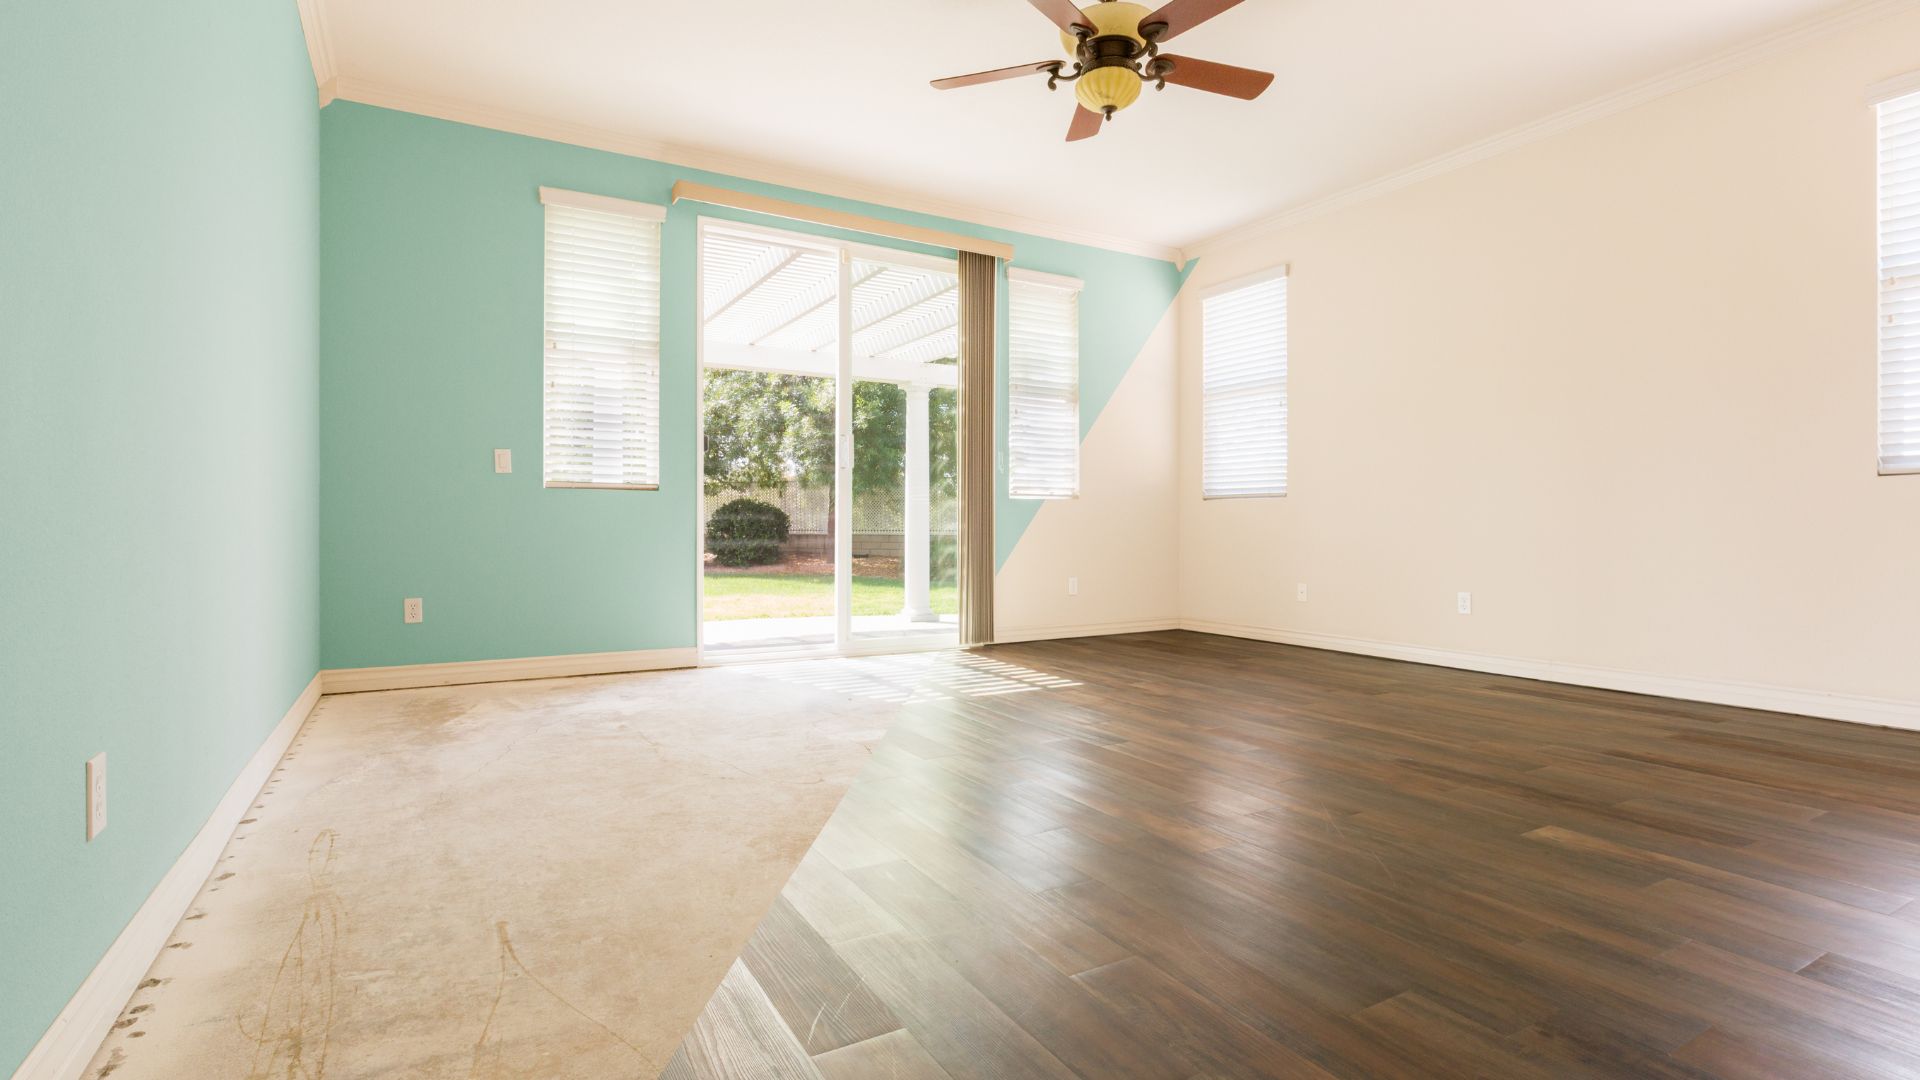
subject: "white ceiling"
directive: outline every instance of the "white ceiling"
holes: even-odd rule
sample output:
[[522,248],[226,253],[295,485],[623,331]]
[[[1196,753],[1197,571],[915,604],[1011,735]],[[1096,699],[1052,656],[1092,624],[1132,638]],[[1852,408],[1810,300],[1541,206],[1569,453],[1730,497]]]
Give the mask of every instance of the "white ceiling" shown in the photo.
[[317,0],[341,96],[378,101],[417,95],[563,122],[812,173],[844,183],[1173,248],[1372,180],[1853,3],[1830,0],[1451,0],[1250,0],[1169,44],[1168,51],[1274,71],[1279,77],[1262,99],[1249,103],[1174,87],[1148,93],[1091,141],[1064,143],[1073,97],[1032,78],[942,92],[926,85],[932,78],[1057,57],[1059,36],[1024,0],[682,0]]

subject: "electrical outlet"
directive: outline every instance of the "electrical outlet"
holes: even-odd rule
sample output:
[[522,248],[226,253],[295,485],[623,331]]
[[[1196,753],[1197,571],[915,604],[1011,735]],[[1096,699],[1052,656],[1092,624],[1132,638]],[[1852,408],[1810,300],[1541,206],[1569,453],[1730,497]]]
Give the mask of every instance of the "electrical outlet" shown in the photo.
[[404,622],[408,624],[416,624],[424,622],[424,607],[422,598],[406,598],[403,603],[403,614]]
[[1077,596],[1079,591],[1078,577],[1067,577],[1067,595],[1072,596]]
[[512,472],[511,449],[493,449],[494,470],[495,474],[507,474]]
[[1301,583],[1297,585],[1296,598],[1298,602],[1306,602],[1308,598],[1308,588],[1306,584]]
[[87,801],[86,806],[86,840],[91,841],[103,831],[107,823],[106,784],[106,755],[103,751],[86,762]]
[[1472,614],[1472,593],[1463,591],[1457,594],[1457,610],[1460,615],[1468,615]]

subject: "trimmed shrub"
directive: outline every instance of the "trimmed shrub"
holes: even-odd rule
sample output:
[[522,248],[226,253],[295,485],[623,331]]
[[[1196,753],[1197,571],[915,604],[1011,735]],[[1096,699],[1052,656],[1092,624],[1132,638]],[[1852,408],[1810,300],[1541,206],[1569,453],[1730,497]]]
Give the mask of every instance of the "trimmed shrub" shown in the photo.
[[750,567],[778,562],[781,555],[781,546],[788,538],[790,526],[789,515],[778,507],[760,500],[741,498],[724,504],[709,516],[706,531],[706,547],[720,565],[731,567]]

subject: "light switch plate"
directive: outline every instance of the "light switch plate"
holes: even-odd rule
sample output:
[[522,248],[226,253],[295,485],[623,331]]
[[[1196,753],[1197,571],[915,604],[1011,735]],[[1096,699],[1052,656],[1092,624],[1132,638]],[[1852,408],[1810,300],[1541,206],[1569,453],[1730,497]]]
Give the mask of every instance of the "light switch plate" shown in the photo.
[[91,841],[103,831],[107,823],[106,810],[106,754],[102,752],[87,760],[86,767],[87,802],[86,807],[86,840]]
[[1308,598],[1308,588],[1306,584],[1302,583],[1297,585],[1296,599],[1300,602],[1305,602]]
[[1077,596],[1079,591],[1079,583],[1077,577],[1069,577],[1067,580],[1067,595],[1072,596]]
[[511,449],[496,449],[493,452],[495,474],[506,474],[512,472]]

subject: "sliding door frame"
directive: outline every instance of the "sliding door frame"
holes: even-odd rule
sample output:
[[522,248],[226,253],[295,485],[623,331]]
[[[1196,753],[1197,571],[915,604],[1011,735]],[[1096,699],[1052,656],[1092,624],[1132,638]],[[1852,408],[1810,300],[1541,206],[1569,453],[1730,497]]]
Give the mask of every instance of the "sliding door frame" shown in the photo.
[[[852,636],[853,393],[852,268],[858,258],[958,273],[958,259],[703,215],[696,219],[694,324],[696,339],[694,442],[696,500],[694,562],[696,589],[696,655],[701,665],[773,660],[931,651],[956,648],[956,641],[857,639]],[[704,399],[707,345],[704,263],[707,234],[714,230],[753,235],[834,254],[837,270],[836,308],[837,314],[834,494],[834,641],[830,644],[762,648],[740,656],[712,656],[707,653],[705,637],[705,532],[706,528]]]

